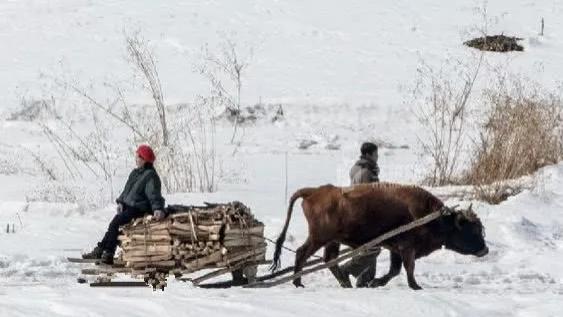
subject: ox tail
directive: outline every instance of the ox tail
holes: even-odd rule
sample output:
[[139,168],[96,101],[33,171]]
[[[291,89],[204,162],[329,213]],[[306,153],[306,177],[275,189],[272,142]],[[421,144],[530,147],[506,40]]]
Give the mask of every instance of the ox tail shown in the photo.
[[286,237],[287,229],[288,229],[292,214],[294,205],[297,199],[302,198],[304,199],[310,195],[314,190],[314,188],[302,188],[294,193],[291,197],[289,203],[285,224],[282,231],[277,239],[273,258],[273,262],[271,267],[271,271],[275,271],[280,267],[281,263],[280,259],[284,241],[285,241]]

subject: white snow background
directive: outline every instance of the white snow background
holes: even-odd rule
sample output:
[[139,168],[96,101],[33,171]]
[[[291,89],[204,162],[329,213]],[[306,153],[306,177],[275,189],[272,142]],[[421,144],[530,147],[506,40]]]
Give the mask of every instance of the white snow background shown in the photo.
[[[545,167],[524,180],[534,186],[496,206],[474,201],[474,208],[486,227],[489,255],[479,259],[441,250],[417,261],[415,274],[424,291],[409,290],[404,272],[382,289],[341,289],[327,270],[304,277],[305,289],[296,289],[290,284],[270,289],[247,289],[205,290],[172,280],[164,292],[147,289],[95,289],[75,283],[81,267],[65,260],[90,248],[101,237],[115,210],[111,203],[92,209],[83,204],[40,200],[45,178],[34,172],[34,162],[22,148],[34,149],[56,162],[53,148],[34,122],[7,120],[20,107],[21,99],[50,95],[51,91],[44,78],[72,78],[86,87],[106,82],[121,83],[130,79],[131,67],[125,60],[123,31],[140,30],[155,52],[167,104],[190,102],[208,90],[208,82],[193,70],[201,60],[201,47],[207,43],[212,50],[226,38],[232,39],[249,59],[249,68],[243,83],[242,101],[247,106],[259,102],[284,105],[285,121],[273,124],[266,120],[245,128],[243,142],[234,157],[228,139],[232,127],[223,121],[218,128],[218,149],[225,174],[216,193],[193,193],[166,195],[168,203],[195,204],[239,200],[251,207],[256,216],[266,224],[266,236],[275,238],[285,220],[285,156],[287,152],[289,194],[300,187],[348,183],[348,172],[362,141],[372,137],[390,144],[380,149],[381,180],[414,184],[421,180],[427,167],[419,155],[421,150],[417,137],[425,133],[413,115],[412,105],[405,101],[405,88],[412,84],[420,61],[438,67],[449,58],[471,61],[476,52],[462,45],[483,22],[474,9],[483,5],[477,1],[400,0],[364,1],[263,1],[0,0],[0,214],[0,316],[396,316],[561,316],[563,293],[563,164]],[[563,1],[497,0],[488,2],[489,33],[503,33],[523,37],[524,52],[486,55],[490,65],[503,64],[514,73],[521,73],[549,88],[559,87],[563,66]],[[285,244],[296,249],[307,235],[304,217],[297,206],[288,232],[295,238]],[[133,157],[124,154],[117,159],[121,186],[133,165]],[[128,101],[150,104],[150,96],[140,90],[130,90]],[[297,148],[302,139],[312,139],[319,143],[304,151]],[[385,251],[378,264],[378,276],[388,268],[388,258]],[[440,197],[457,188],[428,188]],[[491,73],[483,72],[477,86],[486,87]],[[291,265],[294,255],[284,251],[283,265]],[[545,35],[539,36],[541,17],[545,19]],[[15,224],[15,233],[5,233],[6,224]],[[467,205],[472,202],[449,200],[445,203]],[[329,142],[339,144],[339,149],[326,149]]]

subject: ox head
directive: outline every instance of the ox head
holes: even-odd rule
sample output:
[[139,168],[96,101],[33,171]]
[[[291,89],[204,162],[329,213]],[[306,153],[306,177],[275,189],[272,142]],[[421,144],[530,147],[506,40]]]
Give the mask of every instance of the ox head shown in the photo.
[[447,235],[446,236],[445,246],[446,248],[462,254],[471,255],[482,257],[488,253],[488,248],[485,241],[485,233],[484,228],[479,218],[472,210],[472,205],[466,210],[447,209],[449,210],[444,216]]

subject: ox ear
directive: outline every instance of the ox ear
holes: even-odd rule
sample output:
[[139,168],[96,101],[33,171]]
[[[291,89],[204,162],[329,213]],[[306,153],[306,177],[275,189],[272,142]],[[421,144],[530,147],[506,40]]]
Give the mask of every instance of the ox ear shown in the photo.
[[455,227],[459,230],[462,230],[462,222],[467,219],[465,217],[462,213],[457,213],[455,214],[454,223]]

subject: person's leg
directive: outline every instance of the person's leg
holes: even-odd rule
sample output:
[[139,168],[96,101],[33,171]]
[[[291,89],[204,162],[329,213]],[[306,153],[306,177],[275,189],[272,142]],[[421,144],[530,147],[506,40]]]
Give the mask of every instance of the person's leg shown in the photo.
[[359,262],[358,267],[362,267],[364,268],[360,273],[356,275],[356,287],[367,287],[369,282],[374,279],[376,273],[376,269],[377,259],[378,254],[371,254],[373,255],[368,255],[361,258]]
[[377,257],[381,251],[377,251],[376,253],[365,255],[360,255],[353,258],[349,261],[345,263],[341,266],[341,271],[346,275],[353,275],[356,279],[356,287],[366,287],[368,282],[375,278]]
[[[330,270],[341,286],[347,288],[351,288],[352,286],[349,278],[349,274],[344,274],[338,264],[328,268],[331,269]],[[328,262],[338,257],[339,253],[340,244],[336,242],[333,242],[325,245],[324,256],[324,263]]]
[[110,223],[110,227],[104,235],[101,241],[97,243],[96,247],[90,252],[88,253],[82,254],[82,258],[85,259],[101,259],[104,250],[106,245],[113,235],[114,234],[109,234],[110,228],[112,228],[112,224],[118,215],[116,214],[113,219]]
[[117,246],[119,230],[119,227],[128,223],[133,219],[144,216],[144,213],[132,208],[125,208],[121,213],[115,215],[108,227],[107,231],[102,240],[101,245],[103,250],[111,254],[114,254]]
[[244,277],[242,268],[231,272],[233,283],[233,285],[240,285],[245,284],[247,280]]

